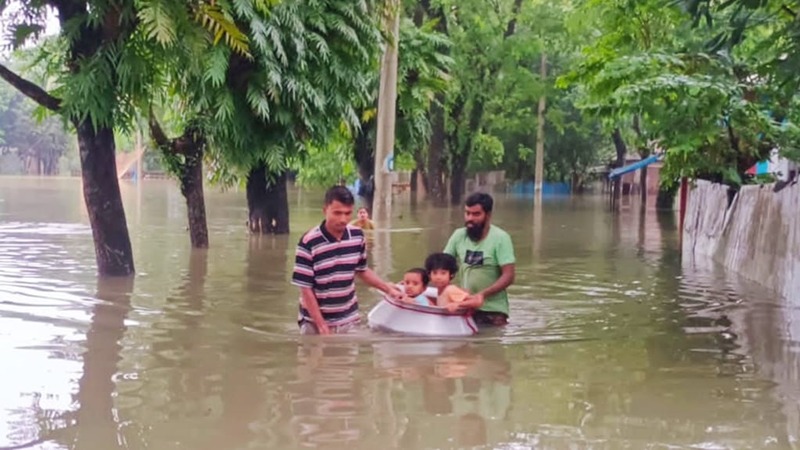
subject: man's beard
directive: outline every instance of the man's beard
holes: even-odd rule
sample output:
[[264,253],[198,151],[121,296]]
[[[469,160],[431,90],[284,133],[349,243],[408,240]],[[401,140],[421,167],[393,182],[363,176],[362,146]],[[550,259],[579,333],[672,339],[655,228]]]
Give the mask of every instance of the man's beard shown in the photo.
[[[475,222],[467,222],[465,224],[467,236],[473,241],[479,241],[483,237],[483,233],[485,228],[485,222],[477,223]],[[468,226],[469,223],[473,226]]]

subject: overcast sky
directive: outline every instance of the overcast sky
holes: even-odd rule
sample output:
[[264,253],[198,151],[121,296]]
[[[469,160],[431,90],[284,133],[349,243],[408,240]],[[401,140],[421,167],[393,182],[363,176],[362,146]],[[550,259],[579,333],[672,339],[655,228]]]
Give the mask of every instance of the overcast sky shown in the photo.
[[[6,59],[10,52],[8,44],[10,40],[8,35],[9,31],[8,25],[12,23],[13,17],[20,7],[20,2],[17,0],[13,0],[8,2],[7,6],[0,17],[0,40],[2,41],[0,47],[0,58]],[[45,35],[53,35],[58,33],[60,28],[57,14],[55,10],[50,10],[47,15],[46,24]]]

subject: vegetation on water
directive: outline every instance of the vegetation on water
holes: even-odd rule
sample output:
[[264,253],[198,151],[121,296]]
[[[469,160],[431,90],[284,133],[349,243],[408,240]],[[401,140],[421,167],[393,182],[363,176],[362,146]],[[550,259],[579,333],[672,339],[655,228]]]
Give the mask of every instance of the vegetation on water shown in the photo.
[[[161,165],[179,181],[187,206],[192,245],[208,246],[202,183],[246,186],[251,233],[284,233],[290,231],[285,183],[290,177],[305,186],[360,181],[368,202],[375,168],[375,139],[382,50],[392,36],[383,28],[388,2],[333,0],[159,0],[143,3],[126,0],[28,1],[0,1],[10,55],[0,69],[4,83],[0,91],[0,170],[53,175],[80,165],[101,274],[128,274],[135,270],[115,171],[115,152],[132,150],[135,133],[143,133],[146,145],[160,155]],[[798,160],[798,90],[800,75],[800,2],[677,0],[492,0],[406,0],[402,5],[400,28],[395,169],[412,170],[412,192],[423,186],[432,202],[460,202],[469,176],[480,171],[505,170],[507,180],[533,180],[537,158],[543,159],[543,179],[570,182],[577,190],[598,169],[622,165],[629,153],[644,157],[657,152],[665,154],[661,182],[666,198],[672,194],[680,177],[703,178],[735,185],[762,180],[746,176],[747,169],[776,150],[789,159]],[[46,24],[58,20],[57,33],[44,35]]]

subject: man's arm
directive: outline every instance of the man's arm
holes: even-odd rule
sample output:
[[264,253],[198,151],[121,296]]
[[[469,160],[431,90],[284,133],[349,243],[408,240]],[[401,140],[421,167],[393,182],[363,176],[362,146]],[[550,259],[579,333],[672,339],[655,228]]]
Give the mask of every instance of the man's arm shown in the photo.
[[300,289],[303,306],[308,312],[321,335],[329,334],[329,328],[322,315],[319,305],[312,288],[306,287],[301,287]]
[[356,268],[356,276],[362,281],[368,285],[381,291],[397,300],[401,300],[404,294],[392,284],[386,282],[379,277],[375,272],[368,268],[366,245],[366,241],[364,240],[361,245],[361,256]]
[[492,285],[466,298],[460,305],[461,307],[478,308],[483,307],[484,299],[504,290],[514,282],[515,276],[515,264],[509,264],[501,267],[501,275]]
[[357,272],[357,275],[361,281],[370,286],[377,289],[394,298],[399,300],[403,297],[403,293],[392,284],[381,279],[375,272],[368,268]]
[[495,258],[501,270],[501,274],[495,282],[488,287],[476,293],[465,300],[469,307],[478,308],[482,306],[486,297],[489,297],[508,288],[515,281],[515,256],[512,242],[510,236],[504,234],[503,238],[501,238],[495,251]]
[[318,301],[313,291],[313,287],[315,278],[315,273],[313,263],[313,257],[311,251],[303,242],[302,237],[296,249],[295,258],[295,263],[292,278],[292,284],[299,287],[301,292],[301,302],[303,307],[307,310],[320,334],[329,334],[329,329],[322,315]]

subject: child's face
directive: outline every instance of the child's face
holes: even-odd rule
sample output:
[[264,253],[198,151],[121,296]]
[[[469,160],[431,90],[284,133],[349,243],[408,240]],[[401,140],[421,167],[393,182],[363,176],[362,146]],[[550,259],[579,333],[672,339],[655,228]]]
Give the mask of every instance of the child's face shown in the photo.
[[450,272],[446,270],[442,269],[435,269],[430,272],[430,278],[431,284],[437,287],[442,287],[446,286],[450,284],[452,278]]
[[421,275],[417,273],[405,273],[403,280],[406,294],[411,297],[415,297],[423,293],[426,287],[423,284]]
[[369,214],[366,209],[362,209],[359,209],[357,213],[358,219],[363,220],[365,220],[369,218]]

